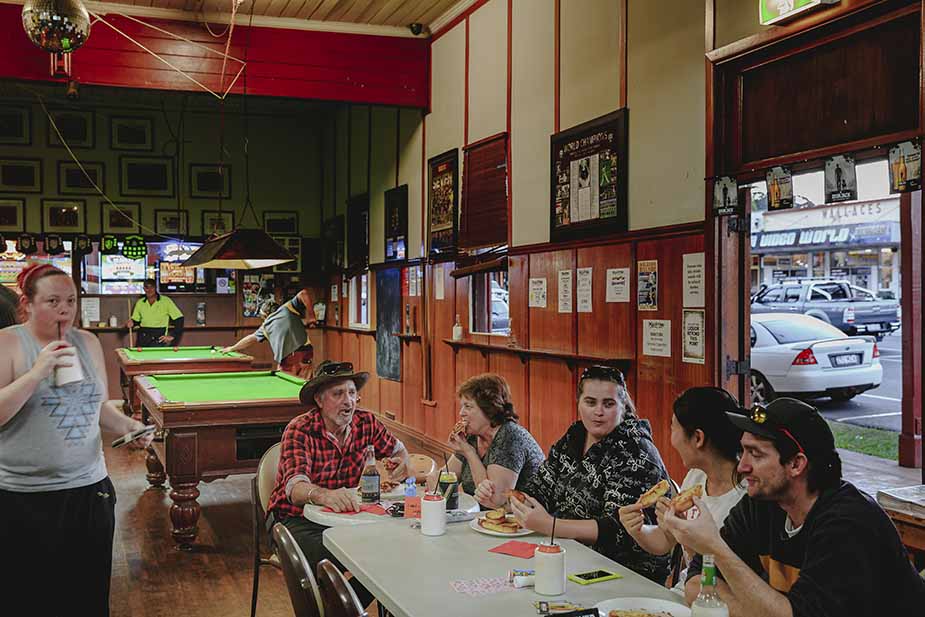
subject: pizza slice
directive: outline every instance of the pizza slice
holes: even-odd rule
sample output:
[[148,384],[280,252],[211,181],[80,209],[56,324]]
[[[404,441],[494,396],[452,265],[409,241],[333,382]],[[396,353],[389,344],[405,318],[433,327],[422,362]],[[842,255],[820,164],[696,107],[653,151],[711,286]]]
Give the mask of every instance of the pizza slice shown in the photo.
[[670,487],[668,480],[663,479],[643,493],[637,501],[637,503],[641,504],[645,507],[651,507],[657,502],[659,498],[667,494]]
[[675,507],[675,513],[683,513],[690,509],[694,504],[693,497],[702,497],[702,485],[698,484],[682,491],[671,500],[671,504]]

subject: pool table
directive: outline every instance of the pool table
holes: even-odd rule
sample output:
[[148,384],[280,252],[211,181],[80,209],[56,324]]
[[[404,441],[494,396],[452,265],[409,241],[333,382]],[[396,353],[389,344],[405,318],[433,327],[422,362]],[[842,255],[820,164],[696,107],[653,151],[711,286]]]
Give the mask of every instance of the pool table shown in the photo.
[[141,375],[134,378],[143,410],[143,422],[157,424],[158,430],[146,457],[147,479],[154,487],[162,487],[168,476],[170,484],[172,535],[179,548],[190,549],[196,538],[200,513],[198,484],[235,474],[255,472],[261,455],[279,440],[288,421],[307,410],[299,401],[299,393],[305,381],[297,377],[274,371],[241,372]]
[[220,347],[198,346],[185,347],[157,347],[119,348],[115,350],[120,372],[120,383],[126,407],[136,416],[141,413],[136,390],[133,386],[133,377],[143,374],[216,372],[241,371],[249,370],[254,358],[248,355],[234,352],[230,353],[223,353]]

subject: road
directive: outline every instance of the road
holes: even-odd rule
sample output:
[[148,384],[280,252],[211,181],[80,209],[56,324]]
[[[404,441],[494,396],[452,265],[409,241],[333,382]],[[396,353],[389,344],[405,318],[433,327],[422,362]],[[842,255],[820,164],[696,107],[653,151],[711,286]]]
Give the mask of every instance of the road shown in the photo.
[[884,373],[883,381],[879,387],[860,395],[849,401],[838,403],[825,398],[815,402],[823,416],[829,419],[856,425],[884,429],[897,432],[901,430],[902,365],[901,330],[884,338],[878,345],[881,354],[880,358]]

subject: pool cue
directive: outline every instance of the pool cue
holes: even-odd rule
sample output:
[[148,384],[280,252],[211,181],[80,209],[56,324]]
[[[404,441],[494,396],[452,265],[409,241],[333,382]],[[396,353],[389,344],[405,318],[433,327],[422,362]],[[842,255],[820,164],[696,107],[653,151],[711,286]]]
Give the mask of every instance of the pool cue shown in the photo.
[[[134,336],[133,327],[135,326],[129,326],[129,347],[130,349],[135,347],[134,342]],[[126,301],[128,309],[129,320],[131,320],[132,311],[131,300],[127,298]]]

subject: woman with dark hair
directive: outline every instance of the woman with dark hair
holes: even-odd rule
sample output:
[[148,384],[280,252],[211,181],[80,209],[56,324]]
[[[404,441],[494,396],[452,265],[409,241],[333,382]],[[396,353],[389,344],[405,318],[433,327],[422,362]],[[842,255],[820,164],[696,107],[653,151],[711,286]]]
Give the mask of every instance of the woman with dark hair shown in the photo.
[[16,316],[19,300],[17,294],[0,283],[0,329],[16,324],[18,320]]
[[[681,493],[699,486],[701,498],[720,527],[730,511],[747,492],[736,469],[741,452],[741,432],[728,419],[726,412],[736,412],[741,409],[735,398],[724,389],[713,387],[695,387],[687,390],[676,399],[671,424],[671,443],[680,456],[683,463],[689,470],[681,486]],[[642,505],[634,504],[619,508],[619,516],[624,528],[646,551],[658,555],[669,554],[677,544],[675,538],[661,525],[645,524]],[[685,573],[681,571],[673,590],[683,596]],[[663,516],[668,507],[668,500],[663,498],[656,506],[659,516]],[[684,518],[694,518],[700,514],[694,505],[683,513]]]
[[[29,606],[30,615],[55,615],[72,614],[108,616],[116,497],[103,457],[101,429],[120,435],[143,428],[143,424],[121,413],[107,398],[107,386],[103,352],[96,336],[73,328],[78,296],[71,276],[49,264],[32,264],[19,274],[21,324],[0,330],[0,433],[0,543],[3,549],[5,599],[14,605]],[[144,448],[151,442],[151,434],[132,442],[133,447]],[[58,371],[78,364],[83,371]],[[51,566],[60,576],[43,576]]]
[[[483,507],[493,509],[507,503],[509,490],[521,490],[529,479],[537,470],[545,458],[542,450],[530,433],[517,423],[518,417],[512,404],[510,388],[501,376],[494,374],[482,374],[469,379],[460,386],[457,393],[460,401],[460,421],[449,436],[448,443],[457,453],[448,463],[449,471],[456,473],[463,491],[474,496]],[[429,477],[429,485],[435,485],[442,468]]]

